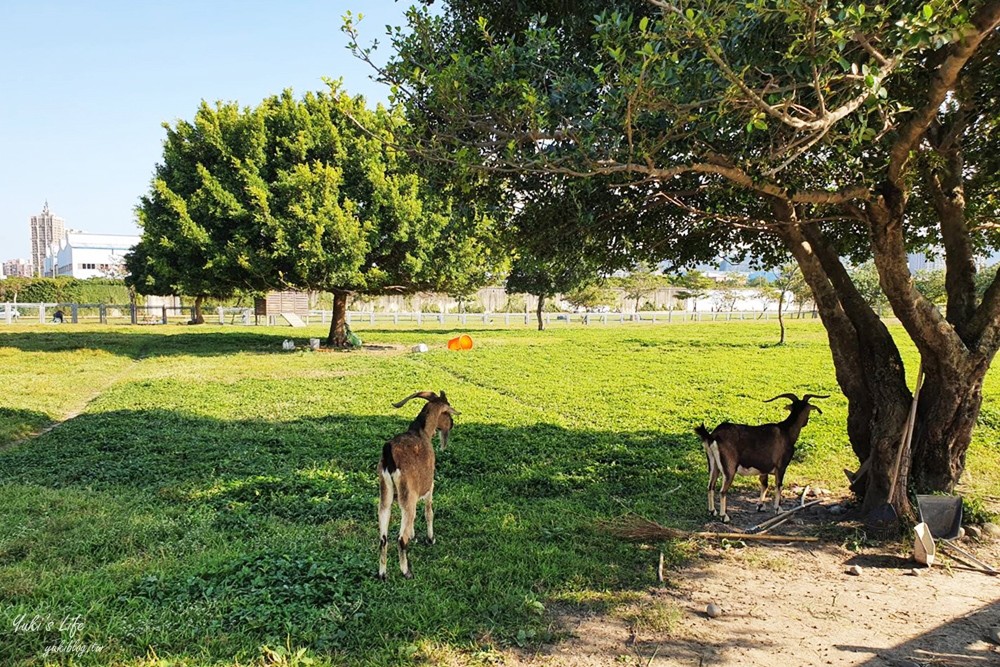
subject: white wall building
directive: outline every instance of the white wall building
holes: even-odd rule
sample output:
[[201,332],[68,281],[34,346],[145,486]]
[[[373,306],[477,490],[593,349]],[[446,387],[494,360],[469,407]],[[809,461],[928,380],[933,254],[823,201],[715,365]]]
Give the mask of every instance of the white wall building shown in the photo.
[[99,277],[123,277],[123,269],[124,255],[139,242],[140,237],[132,235],[92,234],[77,232],[69,232],[56,244],[52,244],[47,250],[44,263],[44,276],[49,277],[69,276],[80,279]]

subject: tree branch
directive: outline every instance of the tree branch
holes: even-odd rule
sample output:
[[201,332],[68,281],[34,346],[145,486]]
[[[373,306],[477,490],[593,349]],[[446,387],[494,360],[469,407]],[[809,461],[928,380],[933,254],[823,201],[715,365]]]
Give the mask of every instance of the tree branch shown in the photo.
[[[903,124],[891,149],[888,171],[888,180],[902,190],[903,175],[912,153],[937,115],[947,95],[953,88],[965,63],[973,56],[982,42],[1000,23],[1000,0],[991,0],[983,5],[971,19],[972,30],[960,40],[942,47],[940,62],[929,83],[924,105],[914,111],[907,122]],[[938,59],[931,59],[932,64]]]

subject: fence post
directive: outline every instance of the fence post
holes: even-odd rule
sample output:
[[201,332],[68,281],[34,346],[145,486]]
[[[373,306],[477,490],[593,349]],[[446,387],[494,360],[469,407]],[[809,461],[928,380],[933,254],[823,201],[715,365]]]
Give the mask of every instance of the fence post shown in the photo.
[[393,317],[393,323],[398,325],[399,321],[399,316],[398,312],[394,312]]
[[137,305],[134,303],[130,303],[130,320],[132,325],[137,325]]
[[525,312],[524,319],[524,324],[527,325],[529,324],[529,315],[526,313]]
[[620,311],[620,323],[623,324],[624,322],[624,312],[622,311]]
[[652,323],[655,324],[656,322],[656,311],[653,311],[652,314]]
[[505,326],[509,327],[510,323],[510,313],[505,313],[504,318],[505,322]]
[[100,324],[107,324],[107,313],[105,304],[99,304],[99,320]]
[[39,323],[44,325],[45,321],[45,304],[40,302],[39,307]]
[[369,323],[372,325],[376,324],[375,323],[375,314],[374,310],[370,312]]
[[162,314],[162,324],[166,325],[168,322],[167,312],[167,308],[166,305],[162,305],[164,306],[161,306]]
[[224,314],[224,310],[221,306],[217,308],[217,312],[220,326],[225,324]]
[[79,313],[78,308],[79,308],[78,304],[73,303],[75,304],[71,304],[71,320],[73,324],[77,324],[79,317],[78,318]]
[[12,323],[12,318],[13,314],[12,305],[9,301],[5,305],[5,314],[6,324],[9,325]]

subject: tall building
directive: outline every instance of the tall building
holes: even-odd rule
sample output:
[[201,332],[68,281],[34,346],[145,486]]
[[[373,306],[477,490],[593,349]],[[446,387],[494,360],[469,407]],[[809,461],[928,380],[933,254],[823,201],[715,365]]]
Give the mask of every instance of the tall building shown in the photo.
[[30,263],[22,259],[11,259],[3,261],[2,268],[2,276],[7,277],[31,277],[33,274],[33,268]]
[[48,202],[46,201],[41,214],[30,217],[31,235],[31,259],[35,272],[40,275],[45,265],[46,252],[49,247],[63,239],[65,231],[65,222],[63,218],[53,215],[49,209]]

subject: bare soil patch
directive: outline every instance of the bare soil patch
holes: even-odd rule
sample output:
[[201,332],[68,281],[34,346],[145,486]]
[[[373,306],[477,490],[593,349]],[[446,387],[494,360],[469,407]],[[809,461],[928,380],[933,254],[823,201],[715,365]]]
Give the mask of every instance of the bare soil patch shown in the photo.
[[[911,539],[876,547],[859,545],[860,524],[850,518],[831,514],[828,508],[845,501],[826,499],[822,505],[801,511],[802,516],[774,531],[779,534],[809,533],[827,536],[822,543],[755,544],[750,542],[702,542],[699,556],[688,565],[667,572],[663,585],[651,582],[650,590],[612,610],[556,609],[552,628],[566,637],[535,652],[507,656],[509,664],[551,667],[559,665],[702,665],[737,666],[816,665],[884,667],[1000,665],[1000,647],[992,636],[1000,627],[1000,578],[972,570],[954,561],[928,569],[911,561]],[[744,530],[770,515],[755,512],[753,498],[731,498],[732,525],[706,524],[704,530]],[[1000,566],[1000,542],[986,540],[961,543],[986,563]],[[710,602],[721,606],[723,614],[710,619],[705,611]],[[847,574],[853,564],[862,568],[859,575]],[[658,548],[649,549],[651,562],[658,558]]]

